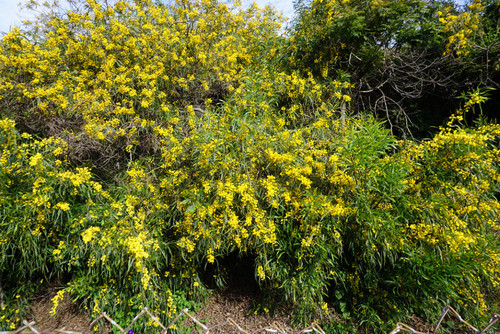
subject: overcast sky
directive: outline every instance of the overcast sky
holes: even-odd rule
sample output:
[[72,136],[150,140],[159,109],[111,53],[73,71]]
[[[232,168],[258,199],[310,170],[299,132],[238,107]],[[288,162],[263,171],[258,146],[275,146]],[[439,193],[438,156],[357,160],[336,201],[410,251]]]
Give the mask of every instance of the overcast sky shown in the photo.
[[19,16],[19,12],[17,4],[18,0],[0,0],[0,32],[5,32],[9,30],[9,27],[14,26],[21,20]]
[[[19,0],[0,0],[0,33],[9,31],[11,27],[19,25],[22,20],[28,19],[27,14],[20,11],[18,6]],[[261,6],[265,6],[267,3],[275,7],[282,12],[283,12],[284,16],[289,17],[293,16],[293,0],[254,0]],[[253,2],[252,0],[243,0],[242,2],[245,4],[249,4]],[[456,0],[457,3],[463,4],[466,0]]]
[[[6,32],[10,30],[10,28],[19,25],[22,20],[28,19],[25,12],[24,13],[20,11],[18,6],[19,0],[0,0],[0,32]],[[293,13],[293,7],[292,0],[256,0],[255,2],[261,6],[265,6],[266,4],[270,4],[274,6],[279,10],[282,11],[285,16],[291,17]],[[248,0],[241,1],[245,4],[251,3],[254,1]]]

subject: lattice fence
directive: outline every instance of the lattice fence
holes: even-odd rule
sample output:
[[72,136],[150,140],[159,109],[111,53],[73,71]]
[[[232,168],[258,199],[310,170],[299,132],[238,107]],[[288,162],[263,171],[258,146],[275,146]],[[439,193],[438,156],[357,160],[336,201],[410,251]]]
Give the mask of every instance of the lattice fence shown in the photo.
[[[217,330],[218,332],[239,333],[249,334],[266,333],[291,334],[292,332],[284,329],[281,325],[277,323],[255,330],[247,330],[243,328],[235,321],[229,317],[225,322],[210,326],[207,326],[190,314],[188,309],[183,309],[171,323],[166,326],[160,322],[156,316],[146,307],[124,328],[104,312],[101,315],[91,322],[87,330],[83,332],[74,331],[70,331],[63,329],[56,330],[49,332],[41,331],[36,328],[34,321],[29,322],[25,320],[23,326],[14,331],[0,332],[0,334],[26,334],[30,333],[41,334],[54,334],[58,333],[65,334],[82,334],[93,333],[92,328],[101,320],[107,321],[110,325],[118,329],[122,334],[141,334],[133,332],[132,327],[141,317],[146,316],[148,317],[159,326],[160,334],[172,333],[174,330],[173,328],[180,323],[184,323],[183,315],[191,321],[199,326],[198,330],[191,332],[196,333],[210,334]],[[301,330],[293,332],[299,334],[306,333],[315,333],[326,334],[324,330],[314,322],[311,326]]]
[[[442,312],[439,320],[433,331],[430,333],[437,333],[443,322],[446,316],[446,315],[450,314],[460,321],[463,324],[467,327],[472,330],[476,333],[482,334],[487,333],[488,330],[493,327],[496,322],[500,320],[500,315],[494,313],[488,324],[481,330],[476,328],[463,319],[451,306],[446,306]],[[401,323],[397,323],[396,328],[388,334],[393,334],[401,332],[409,332],[415,334],[430,334],[428,333],[420,332],[405,324]]]
[[[121,334],[135,334],[132,328],[135,322],[140,318],[144,316],[148,317],[160,327],[160,334],[166,334],[173,330],[174,325],[184,322],[183,316],[186,316],[191,321],[199,326],[198,330],[191,333],[199,333],[208,334],[215,331],[250,334],[265,333],[292,334],[277,323],[274,323],[270,326],[251,331],[243,328],[232,319],[228,317],[225,322],[209,327],[201,322],[189,313],[188,309],[183,309],[175,319],[167,326],[161,323],[158,319],[148,308],[144,308],[133,320],[133,321],[124,328],[115,321],[104,312],[90,324],[87,330],[83,332],[71,331],[62,329],[49,332],[38,330],[35,326],[35,322],[23,321],[24,325],[18,329],[13,331],[2,331],[0,334],[26,334],[30,333],[39,334],[81,334],[92,333],[92,328],[100,320],[106,321],[112,326],[120,330]],[[439,320],[433,331],[425,333],[418,331],[407,325],[402,323],[397,323],[396,327],[388,334],[395,334],[401,332],[407,332],[415,334],[424,334],[437,333],[447,315],[449,314],[457,319],[467,327],[477,333],[484,334],[496,324],[500,319],[500,315],[494,313],[487,325],[482,329],[478,329],[467,322],[450,306],[446,306],[443,310]],[[314,333],[326,334],[324,330],[318,325],[314,323],[312,325],[304,329],[293,332],[297,334]]]

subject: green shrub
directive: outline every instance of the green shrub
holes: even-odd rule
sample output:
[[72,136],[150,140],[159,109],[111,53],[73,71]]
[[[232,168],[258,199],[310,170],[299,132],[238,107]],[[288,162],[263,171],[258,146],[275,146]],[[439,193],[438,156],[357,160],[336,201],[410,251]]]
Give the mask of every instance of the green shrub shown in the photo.
[[[185,2],[187,8],[157,6],[148,2],[122,3],[106,8],[89,1],[88,14],[71,12],[62,18],[56,15],[44,27],[44,33],[31,38],[15,29],[0,41],[1,104],[12,117],[0,119],[0,281],[8,286],[61,279],[63,286],[54,299],[54,313],[62,296],[68,293],[95,317],[104,311],[121,323],[128,323],[145,305],[155,312],[163,323],[168,323],[184,305],[193,305],[207,296],[212,279],[222,286],[227,279],[227,261],[234,255],[251,259],[252,274],[265,297],[260,309],[266,311],[280,303],[290,305],[298,323],[321,319],[327,322],[333,311],[344,320],[338,331],[353,321],[382,331],[409,314],[435,318],[444,304],[453,304],[464,317],[485,317],[490,301],[498,300],[500,249],[498,237],[499,144],[500,126],[487,124],[472,128],[458,126],[463,113],[482,101],[479,92],[473,93],[463,109],[434,138],[420,143],[408,140],[398,141],[381,123],[370,117],[348,116],[350,82],[338,80],[323,85],[309,73],[282,70],[274,59],[281,42],[277,35],[274,14],[253,8],[235,15],[216,1]],[[188,53],[198,50],[197,39],[215,37],[214,46],[242,52],[225,67],[222,53],[205,63]],[[173,68],[160,70],[157,56],[164,60],[184,50],[187,64],[166,62]],[[129,23],[130,34],[110,34],[103,27]],[[224,90],[216,101],[203,86],[204,79]],[[199,23],[221,13],[226,23],[216,27]],[[139,53],[131,59],[123,49],[133,37]],[[159,51],[167,32],[180,40]],[[34,119],[48,130],[35,131],[29,126]],[[182,15],[192,16],[192,25],[175,21]],[[13,315],[1,328],[20,321]],[[251,61],[251,55],[259,55],[262,63]],[[270,43],[257,43],[266,36]]]

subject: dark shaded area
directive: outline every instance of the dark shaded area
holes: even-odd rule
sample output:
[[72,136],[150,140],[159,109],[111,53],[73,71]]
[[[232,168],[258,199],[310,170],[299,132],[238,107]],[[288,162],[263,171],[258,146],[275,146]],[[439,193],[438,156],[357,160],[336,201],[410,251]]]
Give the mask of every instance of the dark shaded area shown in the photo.
[[261,291],[255,277],[255,254],[241,253],[235,251],[230,253],[221,259],[216,260],[214,264],[207,263],[205,270],[200,276],[204,285],[211,289],[219,289],[229,293],[241,295],[254,296],[258,296]]

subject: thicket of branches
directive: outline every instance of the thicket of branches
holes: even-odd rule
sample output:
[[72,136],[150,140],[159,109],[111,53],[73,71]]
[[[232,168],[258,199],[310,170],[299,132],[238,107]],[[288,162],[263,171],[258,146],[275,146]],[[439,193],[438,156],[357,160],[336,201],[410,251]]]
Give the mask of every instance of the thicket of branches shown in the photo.
[[[497,1],[472,1],[461,7],[449,1],[299,1],[296,5],[299,13],[291,30],[291,40],[286,65],[314,73],[318,78],[333,79],[341,73],[349,76],[354,86],[352,107],[357,113],[373,112],[381,119],[385,120],[393,133],[400,136],[416,136],[420,138],[433,134],[435,130],[460,104],[459,97],[464,93],[480,88],[498,89],[500,85],[500,40],[499,33],[500,7]],[[484,111],[491,117],[497,117],[499,101],[496,97]]]

